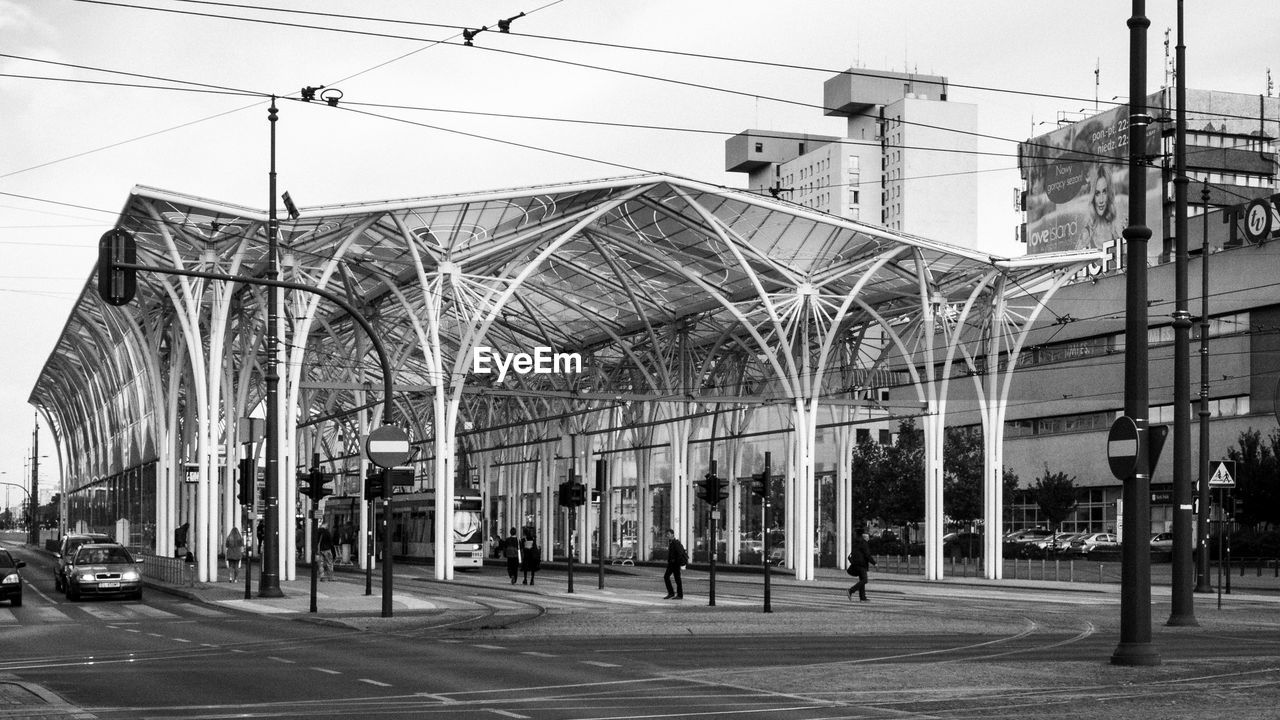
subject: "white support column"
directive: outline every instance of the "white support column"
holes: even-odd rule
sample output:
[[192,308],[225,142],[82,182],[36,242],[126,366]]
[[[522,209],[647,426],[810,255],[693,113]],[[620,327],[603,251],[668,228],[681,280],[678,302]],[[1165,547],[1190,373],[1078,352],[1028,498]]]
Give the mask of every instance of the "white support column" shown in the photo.
[[[851,541],[854,520],[852,503],[853,481],[851,471],[853,440],[856,434],[851,425],[844,425],[836,429],[837,458],[836,473],[836,541],[835,550],[837,567],[843,568],[847,557],[851,550]],[[847,422],[853,413],[849,410],[843,410],[835,415]],[[865,518],[858,519],[865,523]]]
[[942,579],[943,569],[941,543],[943,519],[943,469],[944,411],[940,409],[935,413],[927,414],[924,419],[925,481],[925,516],[924,531],[925,553],[925,580]]

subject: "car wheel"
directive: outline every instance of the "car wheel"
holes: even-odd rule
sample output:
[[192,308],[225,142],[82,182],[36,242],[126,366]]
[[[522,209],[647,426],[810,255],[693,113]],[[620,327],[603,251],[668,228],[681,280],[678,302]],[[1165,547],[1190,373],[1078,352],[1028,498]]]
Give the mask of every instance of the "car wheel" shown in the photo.
[[67,597],[69,601],[74,602],[78,602],[80,599],[80,594],[77,588],[69,585],[67,589]]
[[23,602],[22,594],[18,594],[11,599],[11,605],[14,607],[21,607]]
[[141,601],[143,597],[143,592],[140,588],[136,593],[133,594],[132,599],[135,601]]

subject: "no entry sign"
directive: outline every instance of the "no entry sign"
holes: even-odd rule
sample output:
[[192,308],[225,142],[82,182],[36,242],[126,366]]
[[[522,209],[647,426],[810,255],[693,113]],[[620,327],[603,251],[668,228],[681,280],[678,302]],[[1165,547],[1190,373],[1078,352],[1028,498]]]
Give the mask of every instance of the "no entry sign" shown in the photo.
[[1121,416],[1114,421],[1108,436],[1108,460],[1111,471],[1117,479],[1125,480],[1133,477],[1136,473],[1138,454],[1141,450],[1140,433],[1139,428],[1135,420],[1127,416]]
[[390,468],[406,464],[410,457],[410,445],[408,435],[399,427],[392,425],[385,425],[373,431],[368,436],[365,444],[366,454],[370,461],[381,468]]

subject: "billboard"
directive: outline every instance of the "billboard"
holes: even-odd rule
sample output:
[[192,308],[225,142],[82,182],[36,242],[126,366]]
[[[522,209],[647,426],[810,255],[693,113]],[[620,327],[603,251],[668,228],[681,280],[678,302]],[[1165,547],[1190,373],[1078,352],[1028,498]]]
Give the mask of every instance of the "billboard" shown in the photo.
[[[1101,248],[1108,253],[1108,263],[1096,271],[1117,271],[1124,255],[1121,233],[1129,222],[1129,107],[1122,105],[1103,113],[1025,142],[1020,149],[1020,164],[1026,184],[1026,237],[1028,254]],[[1162,182],[1159,167],[1148,167],[1146,182],[1147,225],[1153,232],[1148,250],[1149,262],[1154,262],[1162,250]],[[1146,155],[1154,158],[1160,156],[1160,138],[1158,126],[1148,126]]]

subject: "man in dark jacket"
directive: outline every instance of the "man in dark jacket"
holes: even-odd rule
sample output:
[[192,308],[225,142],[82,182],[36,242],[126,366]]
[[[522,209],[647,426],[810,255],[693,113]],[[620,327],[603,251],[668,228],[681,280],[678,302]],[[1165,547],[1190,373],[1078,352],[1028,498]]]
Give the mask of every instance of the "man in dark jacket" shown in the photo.
[[869,565],[876,565],[875,561],[871,554],[864,528],[859,527],[855,531],[855,537],[851,553],[848,557],[849,567],[849,574],[858,576],[858,582],[848,589],[848,598],[852,601],[854,593],[858,593],[860,602],[868,602],[865,590],[868,579],[868,571]]
[[[681,574],[681,570],[688,560],[687,552],[680,541],[675,536],[674,530],[668,529],[666,533],[668,541],[668,552],[666,569],[664,580],[668,595],[663,599],[683,599],[683,592]],[[673,589],[672,580],[674,575],[675,585]]]

